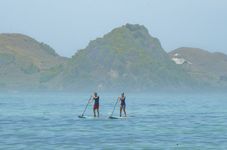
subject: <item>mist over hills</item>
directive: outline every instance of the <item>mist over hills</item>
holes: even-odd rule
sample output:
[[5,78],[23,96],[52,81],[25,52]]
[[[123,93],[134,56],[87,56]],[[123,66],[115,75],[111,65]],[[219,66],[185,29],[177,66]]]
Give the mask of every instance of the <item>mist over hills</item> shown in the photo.
[[198,87],[208,86],[213,87],[226,87],[227,83],[227,55],[220,53],[210,53],[201,49],[191,48],[180,48],[168,53],[164,51],[158,39],[151,36],[146,28],[141,25],[126,24],[113,30],[105,35],[90,42],[86,48],[78,51],[70,58],[65,58],[60,56],[48,45],[25,35],[19,34],[0,34],[0,89],[26,89],[57,90],[75,90],[79,91],[83,90],[128,91],[148,91],[151,89],[192,89]]

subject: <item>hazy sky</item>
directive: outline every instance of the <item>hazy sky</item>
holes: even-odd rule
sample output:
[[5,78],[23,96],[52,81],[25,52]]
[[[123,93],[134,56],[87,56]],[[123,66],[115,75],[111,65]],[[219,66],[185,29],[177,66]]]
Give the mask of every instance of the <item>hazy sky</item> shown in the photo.
[[202,48],[211,51],[219,51],[227,53],[227,0],[0,0],[0,33],[22,33],[30,36],[53,47],[60,55],[71,56],[79,49],[85,48],[89,41],[99,37],[117,27],[127,23],[133,23],[145,25],[148,29],[152,36],[159,38],[164,49],[168,51],[184,46]]

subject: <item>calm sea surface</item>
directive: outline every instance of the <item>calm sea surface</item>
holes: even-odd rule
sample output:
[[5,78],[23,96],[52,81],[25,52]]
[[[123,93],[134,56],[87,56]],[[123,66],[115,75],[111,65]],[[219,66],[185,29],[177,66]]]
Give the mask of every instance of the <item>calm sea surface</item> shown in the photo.
[[[223,93],[191,93],[185,94],[179,93],[175,93],[136,94],[126,93],[126,99],[128,118],[114,120],[108,119],[116,100],[117,94],[111,94],[99,93],[100,97],[100,111],[101,117],[97,119],[92,118],[92,107],[90,104],[86,112],[86,116],[91,116],[87,119],[79,119],[77,116],[81,114],[91,94],[85,93],[4,93],[0,93],[0,150],[16,150],[20,149],[31,150],[47,150],[104,149],[147,149],[188,150],[227,149],[227,94]],[[115,116],[119,116],[119,104],[114,114]]]

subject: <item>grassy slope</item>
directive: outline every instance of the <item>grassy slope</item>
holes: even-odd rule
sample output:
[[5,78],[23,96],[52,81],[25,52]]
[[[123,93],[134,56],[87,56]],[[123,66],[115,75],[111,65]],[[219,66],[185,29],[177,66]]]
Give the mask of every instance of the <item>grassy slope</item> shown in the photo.
[[[66,59],[57,55],[53,49],[47,45],[39,42],[27,36],[20,34],[0,34],[0,78],[1,76],[0,83],[0,87],[5,88],[37,88],[58,74],[56,73],[61,71],[59,66],[65,63]],[[55,70],[59,69],[59,71]]]
[[193,64],[184,64],[183,66],[193,77],[199,79],[197,80],[203,81],[212,86],[222,86],[227,85],[226,81],[227,77],[227,55],[226,55],[222,53],[212,53],[205,50],[195,48],[191,48],[183,47],[170,52],[170,56],[173,57],[174,54],[177,53],[182,57],[191,62]]
[[132,88],[141,90],[156,87],[173,87],[182,86],[191,80],[190,76],[185,73],[183,69],[174,64],[169,58],[167,53],[162,48],[158,39],[150,36],[147,30],[144,26],[127,24],[127,25],[117,28],[102,37],[90,42],[86,48],[79,51],[75,54],[69,64],[64,78],[65,86],[73,87],[78,89],[89,87],[105,89],[116,88],[114,89],[125,88]]

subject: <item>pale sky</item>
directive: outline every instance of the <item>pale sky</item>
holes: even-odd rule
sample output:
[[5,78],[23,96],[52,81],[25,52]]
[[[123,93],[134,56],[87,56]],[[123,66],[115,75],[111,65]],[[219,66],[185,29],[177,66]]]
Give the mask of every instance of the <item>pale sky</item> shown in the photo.
[[55,49],[58,54],[70,57],[79,49],[85,48],[90,41],[102,36],[116,27],[121,26],[127,23],[140,24],[146,26],[152,36],[159,38],[163,47],[167,52],[182,46],[201,48],[211,51],[218,51],[227,53],[227,0],[0,0],[0,33],[20,33],[28,35],[41,42],[45,42]]

